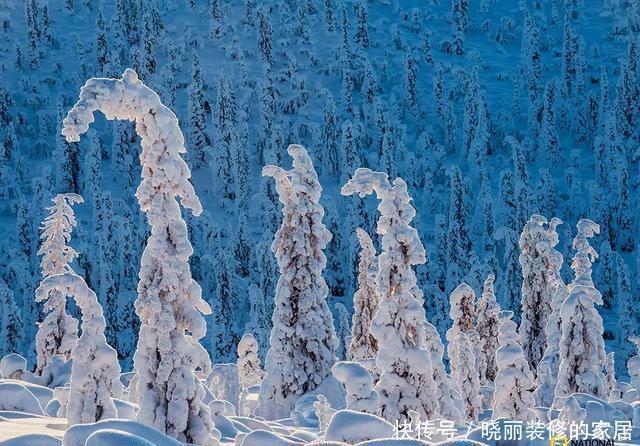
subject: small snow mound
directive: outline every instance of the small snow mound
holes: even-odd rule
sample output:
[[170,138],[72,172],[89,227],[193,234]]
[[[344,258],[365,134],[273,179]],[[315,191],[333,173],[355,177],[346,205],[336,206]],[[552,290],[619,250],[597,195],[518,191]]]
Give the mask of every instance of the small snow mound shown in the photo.
[[23,386],[37,398],[40,404],[43,409],[54,397],[54,392],[52,389],[36,384],[18,380],[0,380],[0,383],[10,383],[19,385]]
[[34,394],[29,391],[24,385],[11,382],[2,382],[0,385],[0,410],[24,412],[43,416],[44,412],[40,403]]
[[60,439],[52,436],[41,434],[29,434],[16,437],[6,440],[0,442],[0,446],[59,446],[62,444]]
[[356,444],[365,441],[378,439],[389,438],[394,435],[394,426],[390,423],[383,419],[373,415],[349,410],[342,410],[335,413],[329,425],[325,435],[325,439],[331,441],[340,441],[352,444]]
[[139,436],[126,432],[110,429],[106,429],[97,431],[90,435],[84,446],[161,446],[161,444],[153,443]]
[[274,433],[263,430],[257,430],[250,433],[243,438],[239,444],[239,446],[293,446],[304,445],[304,442],[295,442],[282,437]]
[[[73,425],[64,434],[62,446],[85,446],[89,437],[97,431],[114,430],[124,433],[128,433],[142,438],[152,445],[165,446],[184,446],[184,444],[156,430],[137,422],[126,420],[105,420],[94,423]],[[128,444],[118,442],[111,445],[123,446]],[[142,446],[141,442],[135,446]]]
[[8,379],[13,378],[19,378],[27,369],[27,360],[23,357],[15,353],[10,353],[12,354],[7,355],[0,360],[0,378]]

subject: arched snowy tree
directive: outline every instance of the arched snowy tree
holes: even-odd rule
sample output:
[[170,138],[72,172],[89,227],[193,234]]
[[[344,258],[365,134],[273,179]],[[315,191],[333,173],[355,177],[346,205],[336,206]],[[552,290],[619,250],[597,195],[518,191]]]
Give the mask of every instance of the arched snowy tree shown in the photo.
[[495,276],[491,273],[484,282],[482,295],[478,301],[476,310],[477,318],[475,328],[478,333],[480,342],[479,353],[476,359],[481,383],[483,385],[494,380],[497,372],[495,358],[496,352],[499,346],[498,339],[498,335],[500,306],[497,303],[493,287]]
[[[57,195],[52,200],[55,205],[48,208],[49,214],[42,223],[41,246],[37,254],[42,255],[41,265],[43,278],[74,271],[69,264],[77,257],[78,253],[68,245],[73,227],[77,224],[72,205],[84,202],[81,196],[71,193]],[[78,321],[66,313],[66,296],[62,290],[52,290],[45,305],[45,310],[48,314],[39,326],[36,336],[36,348],[37,358],[36,373],[41,373],[54,355],[61,355],[65,360],[69,359],[71,352],[77,341],[77,335]]]
[[283,205],[283,220],[271,247],[277,258],[281,273],[277,284],[270,345],[265,362],[266,375],[262,383],[256,415],[274,419],[289,415],[296,401],[302,394],[313,390],[329,376],[334,362],[337,340],[334,330],[332,316],[326,301],[328,287],[321,274],[326,264],[326,258],[323,251],[332,236],[321,221],[325,211],[319,203],[322,189],[312,162],[305,149],[298,145],[289,145],[288,152],[293,159],[293,169],[287,171],[277,166],[270,165],[263,167],[263,176],[273,177],[280,200]]
[[93,112],[101,110],[108,119],[124,119],[136,122],[136,131],[141,138],[142,181],[136,193],[142,212],[146,213],[152,231],[142,258],[137,300],[135,306],[141,322],[138,344],[134,359],[134,369],[137,375],[140,406],[137,416],[137,420],[182,441],[206,445],[217,443],[211,434],[213,427],[207,406],[202,401],[206,393],[196,374],[197,367],[208,369],[211,364],[202,364],[200,340],[206,334],[206,325],[202,314],[210,314],[210,308],[201,297],[201,288],[191,277],[188,260],[193,251],[187,236],[187,227],[182,217],[177,199],[196,216],[202,212],[201,204],[189,180],[190,170],[180,155],[185,152],[184,139],[175,115],[160,102],[158,95],[141,82],[134,71],[127,69],[121,79],[89,79],[81,90],[80,98],[64,121],[63,135],[70,141],[78,141],[94,119]]
[[587,240],[600,232],[599,225],[588,219],[581,219],[577,224],[578,233],[574,239],[573,246],[576,252],[571,265],[576,277],[569,287],[570,291],[561,308],[562,334],[559,347],[560,363],[555,394],[554,406],[559,405],[559,399],[578,392],[607,400],[603,371],[606,360],[603,336],[603,320],[594,306],[603,304],[600,292],[595,288],[592,279],[592,263],[598,256]]
[[536,419],[536,415],[533,409],[535,405],[535,399],[530,391],[534,383],[534,377],[519,342],[519,337],[516,331],[516,323],[511,320],[514,312],[508,311],[500,312],[499,341],[500,346],[496,354],[496,361],[498,370],[495,380],[495,387],[493,399],[493,419],[504,418],[509,420],[526,421],[532,421]]
[[51,275],[44,279],[36,291],[36,301],[42,301],[48,299],[52,293],[60,293],[65,296],[72,296],[82,313],[82,333],[72,352],[73,363],[71,372],[69,396],[66,415],[69,425],[91,423],[105,419],[117,417],[117,411],[113,398],[121,398],[123,389],[120,379],[120,367],[115,349],[108,345],[104,334],[106,322],[96,295],[87,285],[83,279],[72,271],[66,271],[60,274]]
[[563,285],[560,274],[563,258],[561,254],[553,248],[558,244],[558,236],[555,229],[561,221],[555,218],[548,224],[547,219],[540,215],[534,213],[524,227],[519,242],[521,253],[519,257],[523,279],[521,291],[522,300],[521,323],[519,329],[523,349],[531,367],[536,368],[544,353],[546,342],[545,326],[551,314],[551,303],[559,286]]
[[243,388],[247,388],[258,384],[262,381],[263,373],[260,367],[260,361],[257,354],[258,350],[258,345],[254,336],[249,333],[245,333],[238,344],[237,349],[238,358],[237,363],[239,374],[240,383]]
[[382,299],[379,308],[373,320],[370,331],[378,342],[379,348],[376,363],[380,376],[376,389],[380,396],[380,413],[386,419],[392,421],[409,421],[409,411],[415,411],[428,420],[434,416],[438,409],[435,397],[436,392],[430,355],[424,330],[425,314],[422,305],[422,292],[417,285],[416,276],[411,266],[426,263],[426,253],[416,231],[410,224],[416,213],[410,203],[411,199],[407,191],[406,182],[397,177],[391,185],[387,174],[360,167],[341,190],[342,195],[358,194],[361,198],[375,192],[380,200],[378,208],[381,215],[377,224],[377,233],[382,236],[382,252],[379,256],[379,268],[377,278],[377,287]]
[[378,345],[376,338],[370,332],[371,324],[379,305],[380,299],[377,289],[376,280],[378,273],[378,261],[373,243],[368,233],[359,227],[356,231],[361,249],[358,270],[359,287],[354,295],[353,302],[354,310],[352,321],[351,341],[349,349],[351,355],[351,359],[355,361],[370,360],[377,357]]

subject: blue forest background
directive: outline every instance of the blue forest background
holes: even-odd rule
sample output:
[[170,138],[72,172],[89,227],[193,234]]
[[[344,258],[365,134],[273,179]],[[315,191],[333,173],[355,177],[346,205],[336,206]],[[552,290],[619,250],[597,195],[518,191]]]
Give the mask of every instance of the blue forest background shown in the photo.
[[449,324],[448,295],[460,282],[468,282],[479,296],[486,275],[495,273],[498,303],[520,315],[519,234],[532,213],[561,218],[559,251],[564,255],[563,278],[571,282],[572,241],[578,219],[588,217],[601,225],[601,233],[592,243],[600,255],[594,267],[594,281],[605,302],[599,310],[604,319],[607,350],[615,352],[618,375],[627,375],[626,362],[634,348],[626,339],[640,331],[638,217],[640,86],[638,82],[640,0],[621,0],[298,0],[116,0],[0,1],[0,276],[5,306],[11,297],[19,308],[24,327],[21,340],[0,340],[0,356],[16,350],[33,361],[36,322],[42,320],[42,307],[33,300],[40,279],[39,228],[55,193],[81,193],[86,203],[76,206],[78,224],[70,244],[81,253],[74,266],[97,294],[106,314],[108,342],[118,350],[124,370],[130,370],[138,329],[134,306],[139,265],[148,229],[134,196],[140,175],[139,144],[132,123],[99,119],[81,143],[68,143],[59,135],[63,118],[89,77],[116,77],[131,66],[177,115],[187,142],[187,161],[205,210],[199,218],[185,211],[195,255],[190,258],[193,276],[213,310],[204,344],[215,362],[235,361],[235,346],[249,324],[257,334],[262,358],[266,351],[278,269],[270,245],[282,218],[273,182],[259,176],[264,164],[288,165],[287,144],[298,143],[308,148],[323,185],[324,222],[334,237],[326,249],[329,299],[344,358],[356,281],[359,246],[354,229],[361,227],[375,235],[375,200],[339,196],[339,189],[361,165],[405,179],[418,214],[415,225],[428,251],[428,263],[418,267],[418,282],[424,292],[427,317],[443,336]]

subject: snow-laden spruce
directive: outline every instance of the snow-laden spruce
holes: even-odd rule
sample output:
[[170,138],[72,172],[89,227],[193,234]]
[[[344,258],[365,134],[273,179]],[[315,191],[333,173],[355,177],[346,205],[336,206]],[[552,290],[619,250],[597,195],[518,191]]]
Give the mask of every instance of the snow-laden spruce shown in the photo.
[[562,335],[559,347],[559,355],[560,363],[555,393],[554,407],[558,407],[559,399],[575,393],[583,393],[603,399],[607,398],[603,371],[606,361],[606,356],[603,337],[603,320],[594,306],[603,304],[600,292],[595,287],[592,280],[592,262],[599,256],[587,240],[600,232],[599,225],[588,219],[580,219],[577,224],[578,233],[573,241],[573,247],[576,251],[571,266],[575,273],[575,278],[569,287],[570,291],[561,308],[561,319]]
[[558,242],[558,237],[555,228],[561,221],[555,218],[549,223],[546,218],[535,213],[525,225],[519,240],[521,253],[519,257],[523,279],[521,291],[522,300],[521,321],[519,329],[523,350],[531,366],[535,369],[539,363],[544,353],[547,341],[545,331],[545,327],[552,311],[551,304],[558,288],[563,285],[559,272],[563,261],[562,255],[554,249]]
[[516,322],[512,321],[513,312],[504,310],[500,312],[499,339],[499,347],[496,354],[496,359],[498,370],[494,383],[493,408],[493,419],[503,418],[525,422],[535,420],[536,416],[533,410],[535,406],[535,400],[530,390],[534,384],[534,378],[519,341]]
[[475,348],[472,341],[477,340],[478,334],[473,330],[463,332],[455,330],[455,343],[457,347],[456,369],[452,369],[451,376],[457,383],[461,391],[461,395],[465,411],[464,418],[469,421],[476,422],[482,411],[482,397],[480,393],[480,382],[477,370]]
[[[559,351],[560,341],[562,334],[562,324],[560,316],[561,308],[564,301],[568,295],[569,291],[568,287],[558,275],[558,286],[551,302],[551,313],[545,327],[546,346],[544,352],[544,354],[537,367],[537,386],[534,392],[535,397],[538,405],[544,407],[550,407],[554,400],[559,366]],[[554,243],[551,248],[557,244],[558,236],[556,230],[556,226],[562,223],[560,219],[554,218],[551,222],[548,230],[550,237],[549,239]]]
[[378,261],[373,243],[368,233],[359,227],[356,232],[360,245],[360,260],[358,266],[358,277],[359,287],[353,298],[353,306],[354,312],[352,318],[351,342],[349,348],[352,360],[357,361],[366,361],[377,358],[378,346],[377,340],[370,332],[371,324],[379,305],[380,299],[377,289],[376,280],[378,272]]
[[326,264],[326,259],[323,250],[332,237],[322,221],[324,210],[319,203],[322,189],[312,162],[304,147],[297,145],[289,145],[288,152],[293,159],[293,168],[287,171],[278,166],[268,165],[263,168],[263,176],[273,176],[282,206],[283,220],[271,247],[276,256],[280,269],[280,276],[276,287],[275,306],[269,349],[265,362],[265,376],[261,387],[256,414],[270,419],[281,418],[289,415],[297,399],[303,394],[313,390],[329,376],[334,363],[337,340],[333,325],[332,315],[327,304],[328,287],[321,274]]
[[483,385],[494,380],[497,372],[495,355],[499,346],[498,337],[498,329],[500,324],[498,316],[500,312],[500,307],[497,302],[494,292],[494,285],[495,276],[491,273],[486,279],[483,285],[483,293],[478,301],[476,311],[477,319],[475,328],[479,336],[480,345],[478,349],[478,355],[476,359],[478,367],[480,382]]
[[447,330],[446,337],[448,343],[447,352],[450,363],[450,369],[453,375],[457,367],[460,347],[458,342],[462,339],[459,335],[460,333],[464,334],[474,329],[475,307],[475,294],[472,288],[466,283],[462,283],[453,290],[450,296],[450,316],[453,321],[453,325]]
[[257,353],[258,351],[258,345],[254,336],[249,333],[245,333],[238,344],[237,349],[238,359],[237,364],[241,386],[244,388],[248,388],[254,385],[261,384],[263,373],[260,367],[260,360]]
[[[48,208],[49,214],[42,223],[41,246],[38,252],[42,257],[41,264],[43,279],[54,275],[73,272],[70,263],[79,255],[72,247],[68,246],[73,228],[77,223],[72,207],[75,204],[83,202],[83,198],[76,193],[57,194],[52,200],[55,205]],[[69,359],[71,352],[77,341],[77,333],[78,321],[66,313],[66,295],[60,290],[52,290],[45,305],[45,310],[48,314],[40,324],[36,336],[36,348],[37,358],[36,373],[40,374],[54,355],[61,355],[65,360]]]
[[210,307],[201,297],[201,289],[191,276],[188,260],[193,251],[187,235],[187,227],[181,215],[180,204],[197,216],[202,212],[201,204],[189,180],[191,172],[180,154],[186,153],[183,136],[174,113],[161,103],[157,94],[142,83],[134,71],[126,69],[121,79],[91,79],[82,87],[79,100],[64,119],[62,133],[68,141],[77,141],[93,121],[95,111],[102,111],[108,119],[135,121],[137,134],[141,137],[142,180],[136,192],[141,211],[145,212],[152,231],[142,257],[135,307],[141,321],[139,338],[134,360],[139,402],[138,421],[155,428],[181,441],[206,445],[217,443],[211,434],[213,428],[208,409],[202,402],[206,392],[196,375],[196,368],[208,368],[209,364],[202,365],[201,347],[198,341],[207,333],[203,314],[210,314]]
[[438,403],[438,413],[443,419],[450,420],[457,422],[463,422],[462,414],[454,402],[455,395],[450,384],[450,379],[446,372],[443,361],[444,353],[444,345],[437,330],[433,324],[425,321],[424,326],[426,342],[430,352],[433,371],[433,376],[436,387],[436,399]]
[[72,296],[82,313],[81,335],[72,351],[71,356],[73,360],[70,382],[70,389],[66,413],[69,425],[91,423],[105,419],[118,417],[113,398],[122,398],[123,387],[119,379],[121,371],[116,352],[106,341],[105,332],[106,321],[96,295],[87,285],[83,279],[72,271],[68,271],[61,274],[51,275],[42,281],[36,291],[36,301],[43,301],[53,293],[60,293],[65,296]]
[[376,363],[377,370],[380,374],[376,389],[380,396],[380,413],[388,422],[408,421],[409,411],[414,410],[424,419],[431,419],[438,411],[431,359],[424,328],[425,315],[422,303],[422,292],[417,286],[415,273],[411,266],[426,263],[426,253],[417,232],[410,224],[416,213],[411,205],[406,183],[400,178],[396,178],[391,185],[387,174],[360,167],[340,191],[344,195],[358,194],[361,198],[375,192],[380,200],[378,207],[380,214],[377,224],[377,233],[382,236],[382,251],[378,257],[379,271],[376,280],[377,288],[382,300],[372,322],[370,331],[378,343],[379,348]]
[[[0,280],[0,358],[4,359],[8,355],[14,354],[21,348],[22,342],[24,324],[21,318],[21,313],[14,299],[14,294],[1,277]],[[3,376],[1,372],[0,376]]]

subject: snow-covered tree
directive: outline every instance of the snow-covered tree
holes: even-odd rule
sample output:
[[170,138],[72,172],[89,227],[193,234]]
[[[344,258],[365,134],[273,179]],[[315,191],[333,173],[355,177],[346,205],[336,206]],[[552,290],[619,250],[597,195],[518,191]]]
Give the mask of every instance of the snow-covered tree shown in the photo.
[[493,287],[495,276],[491,273],[484,282],[482,295],[478,301],[476,311],[477,318],[475,328],[478,333],[481,345],[478,349],[479,353],[476,358],[479,374],[481,385],[494,381],[497,371],[495,359],[495,353],[499,347],[498,336],[500,306],[497,303]]
[[455,342],[457,346],[456,368],[452,370],[451,378],[455,379],[460,389],[465,411],[464,418],[473,422],[477,421],[482,409],[482,397],[480,393],[480,381],[477,371],[475,349],[471,339],[477,337],[477,333],[473,329],[465,333],[460,331],[455,332]]
[[446,291],[451,292],[463,279],[470,269],[473,250],[473,246],[470,236],[470,229],[468,223],[469,209],[467,186],[460,170],[456,165],[450,170],[449,215],[447,248]]
[[[42,223],[41,246],[38,252],[42,257],[41,264],[43,279],[51,276],[74,271],[69,264],[79,255],[72,247],[68,246],[73,228],[77,223],[72,206],[83,201],[81,196],[71,193],[57,195],[52,200],[55,205],[48,208],[49,214]],[[39,326],[36,335],[36,344],[37,358],[36,373],[41,373],[54,355],[61,355],[65,360],[69,359],[71,352],[77,341],[77,329],[78,321],[66,313],[66,296],[63,291],[53,289],[48,295],[48,299],[45,305],[45,310],[48,314]]]
[[326,259],[323,251],[332,236],[321,221],[325,211],[319,203],[321,188],[312,162],[305,149],[298,145],[289,145],[288,152],[293,159],[293,169],[287,171],[279,167],[271,165],[263,167],[263,176],[273,177],[280,200],[283,205],[283,220],[272,246],[280,267],[280,277],[277,284],[270,346],[265,363],[266,375],[262,384],[256,413],[263,417],[274,418],[288,416],[296,401],[301,395],[316,388],[331,372],[330,368],[335,361],[335,351],[337,340],[333,326],[332,316],[326,300],[328,288],[321,274],[326,264]]
[[373,243],[368,233],[359,227],[356,231],[360,246],[360,261],[358,265],[358,279],[359,287],[353,298],[354,311],[352,321],[351,341],[349,349],[352,360],[357,361],[376,359],[378,351],[378,344],[376,339],[370,332],[371,324],[379,305],[380,299],[377,289],[376,280],[378,273],[378,261]]
[[587,240],[600,232],[599,225],[588,219],[581,219],[577,224],[578,233],[572,243],[576,252],[571,265],[576,277],[569,287],[569,294],[562,305],[561,310],[562,332],[559,351],[560,363],[555,394],[554,407],[559,403],[559,399],[578,392],[604,399],[607,397],[604,382],[603,370],[606,360],[603,336],[604,329],[602,319],[595,307],[596,304],[602,305],[601,294],[594,286],[591,276],[592,270],[592,263],[597,257],[597,253],[590,245]]
[[618,373],[623,374],[626,363],[633,354],[633,346],[628,341],[629,338],[636,336],[640,333],[640,302],[634,296],[631,285],[628,267],[620,255],[617,253],[617,287],[618,291],[617,296],[617,320],[619,329],[616,334],[616,348],[618,359]]
[[188,127],[187,140],[192,150],[189,157],[194,169],[204,166],[207,160],[207,154],[210,150],[211,142],[206,127],[206,118],[204,106],[205,99],[204,94],[204,83],[198,57],[194,52],[192,60],[192,79],[188,89],[188,104],[187,129]]
[[424,325],[425,335],[428,347],[431,357],[434,381],[436,386],[436,393],[435,397],[438,403],[438,414],[445,419],[460,422],[462,421],[462,415],[459,410],[454,401],[455,396],[450,384],[450,379],[446,372],[443,361],[444,353],[444,346],[441,340],[438,332],[434,325],[425,321]]
[[613,352],[608,353],[604,369],[605,369],[605,381],[606,393],[608,397],[611,393],[615,388],[617,383],[615,369],[615,353]]
[[416,275],[411,266],[426,263],[426,253],[416,231],[410,224],[416,214],[415,210],[410,204],[411,198],[408,193],[406,183],[400,178],[396,178],[391,185],[387,174],[360,167],[340,191],[344,195],[358,195],[362,197],[375,192],[380,201],[378,209],[381,214],[377,224],[377,232],[381,237],[382,251],[378,258],[379,266],[376,282],[381,301],[371,325],[370,332],[378,342],[379,348],[376,363],[380,376],[376,389],[380,396],[380,413],[384,419],[401,422],[409,419],[409,411],[416,411],[426,419],[434,416],[438,409],[435,399],[436,392],[431,359],[424,330],[425,314],[422,305],[422,292],[416,282]]
[[257,40],[259,52],[264,63],[272,66],[273,62],[273,44],[272,27],[269,12],[267,7],[259,7],[257,13],[258,23]]
[[238,353],[237,365],[239,373],[240,383],[243,388],[248,388],[252,386],[257,385],[262,381],[263,373],[262,369],[260,367],[260,360],[257,354],[258,350],[258,344],[253,334],[247,333],[243,335],[237,347],[237,355]]
[[533,410],[535,406],[535,400],[530,390],[534,384],[534,376],[530,369],[529,364],[520,345],[519,336],[516,331],[516,323],[512,321],[513,312],[504,310],[500,313],[499,340],[499,348],[496,353],[497,373],[495,380],[495,387],[493,399],[493,419],[502,418],[526,422],[536,420],[536,415]]
[[349,322],[349,315],[345,305],[340,302],[337,302],[334,307],[336,324],[336,334],[339,344],[336,350],[336,358],[341,361],[350,360],[349,349],[351,333]]
[[459,333],[466,333],[474,329],[475,313],[475,294],[472,288],[466,283],[462,283],[451,292],[450,299],[450,316],[453,321],[453,324],[446,333],[446,338],[448,342],[448,348],[447,352],[449,359],[451,372],[454,373],[458,364],[459,350],[460,346],[457,342],[461,340]]
[[[216,443],[211,433],[213,427],[208,409],[202,401],[205,395],[204,389],[196,375],[196,368],[209,369],[208,358],[202,358],[199,340],[206,334],[206,325],[202,315],[210,313],[210,308],[201,297],[201,289],[191,277],[188,260],[193,251],[187,236],[187,227],[181,215],[178,202],[198,216],[203,208],[189,180],[190,171],[180,154],[185,153],[184,139],[175,115],[161,103],[158,96],[141,82],[134,71],[127,69],[121,79],[90,79],[81,90],[80,99],[64,120],[63,134],[70,141],[78,141],[81,133],[86,132],[96,110],[100,110],[110,119],[127,119],[136,122],[136,130],[141,138],[142,181],[136,193],[141,209],[146,215],[152,231],[142,257],[138,295],[135,306],[141,321],[140,334],[134,360],[140,408],[136,419],[181,441],[208,445]],[[173,166],[169,170],[161,166]]]
[[563,259],[562,255],[554,249],[559,240],[556,230],[557,225],[563,222],[558,219],[554,219],[549,223],[546,218],[534,213],[524,227],[519,242],[521,253],[519,257],[523,279],[521,291],[522,300],[521,321],[519,332],[523,349],[531,367],[536,368],[544,353],[546,343],[545,326],[551,314],[551,303],[559,287],[564,285],[560,276]]
[[22,348],[23,322],[20,316],[20,311],[16,304],[13,291],[9,288],[4,280],[0,277],[0,357],[4,357],[9,354],[14,353],[20,353]]
[[106,323],[96,295],[81,277],[69,270],[59,274],[50,275],[43,280],[36,291],[36,301],[47,300],[52,292],[58,292],[65,296],[72,296],[82,313],[82,333],[72,351],[73,364],[71,369],[70,388],[66,417],[69,425],[91,423],[105,419],[118,417],[114,398],[122,398],[123,386],[120,381],[120,367],[115,350],[107,344],[104,332]]
[[568,287],[561,281],[555,294],[551,302],[551,313],[545,327],[546,346],[543,356],[537,366],[537,386],[534,392],[534,395],[538,404],[543,407],[549,407],[552,405],[554,398],[560,359],[559,354],[560,341],[562,334],[561,308],[564,301],[568,295]]
[[264,358],[268,344],[271,325],[270,320],[271,315],[267,313],[267,306],[265,300],[265,296],[262,290],[256,284],[251,284],[248,289],[249,305],[249,320],[245,326],[245,332],[253,335],[257,343],[258,347],[259,357]]

